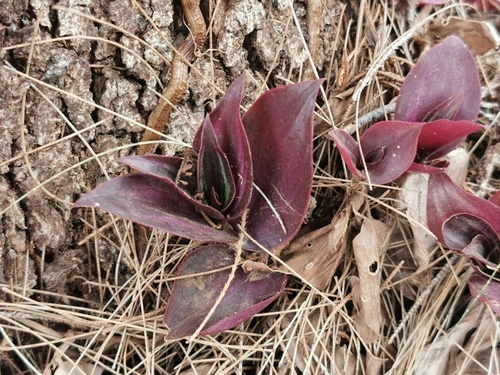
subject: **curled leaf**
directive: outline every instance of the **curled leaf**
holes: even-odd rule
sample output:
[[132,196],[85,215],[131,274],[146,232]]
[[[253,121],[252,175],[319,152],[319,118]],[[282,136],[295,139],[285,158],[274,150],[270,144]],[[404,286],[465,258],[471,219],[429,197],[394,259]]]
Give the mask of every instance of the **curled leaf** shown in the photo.
[[474,215],[468,214],[457,214],[452,216],[443,223],[443,234],[446,246],[455,250],[461,250],[468,246],[478,235],[481,235],[484,239],[492,244],[496,241],[496,234],[488,223],[482,219]]
[[488,223],[496,233],[500,233],[500,208],[492,203],[467,192],[463,189],[455,184],[445,173],[439,173],[429,175],[427,207],[427,224],[432,233],[437,236],[438,242],[445,243],[442,228],[445,221],[452,216],[458,214],[468,214],[476,216]]
[[[242,74],[239,78],[232,83],[217,105],[209,115],[219,147],[224,153],[228,159],[235,185],[235,197],[226,212],[232,218],[236,219],[240,218],[247,206],[251,198],[253,177],[250,147],[240,114],[240,107],[245,74]],[[193,143],[193,147],[197,152],[201,145],[201,127],[195,136]]]
[[[383,184],[388,183],[398,178],[409,169],[414,160],[417,148],[417,143],[420,132],[424,124],[422,123],[408,123],[397,121],[382,121],[373,125],[361,136],[360,141],[361,147],[365,160],[368,174],[372,183],[377,184]],[[362,162],[358,148],[360,147],[351,136],[342,130],[332,130],[328,134],[336,143],[348,167],[355,175],[366,178]]]
[[451,248],[459,251],[470,259],[476,272],[500,281],[500,275],[492,275],[500,261],[500,242],[498,236],[487,222],[473,215],[465,214],[457,214],[449,218],[443,225],[443,235],[447,246]]
[[[177,279],[174,283],[163,320],[170,330],[166,338],[168,340],[176,340],[192,335],[199,327],[218,298],[228,279],[235,260],[234,252],[227,245],[215,244],[201,247],[189,253],[180,265],[177,276],[182,277]],[[261,269],[247,273],[239,266],[225,295],[203,328],[200,334],[215,334],[234,327],[256,314],[277,298],[286,285],[287,276],[278,272],[267,272]]]
[[219,146],[209,117],[207,116],[201,128],[201,143],[198,155],[198,165],[197,169],[198,177],[198,193],[202,194],[202,200],[211,206],[223,212],[232,201],[235,194],[235,186],[229,163],[226,156]]
[[488,277],[478,274],[474,274],[469,278],[468,283],[470,292],[473,297],[478,299],[487,304],[491,307],[496,314],[500,316],[500,282],[493,280],[490,281]]

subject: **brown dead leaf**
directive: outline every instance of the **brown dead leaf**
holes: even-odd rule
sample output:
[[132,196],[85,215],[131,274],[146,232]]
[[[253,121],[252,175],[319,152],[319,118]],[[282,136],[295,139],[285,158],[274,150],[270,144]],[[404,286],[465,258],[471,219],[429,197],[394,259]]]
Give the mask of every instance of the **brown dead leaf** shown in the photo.
[[[348,198],[347,202],[349,202],[343,210],[339,210],[334,217],[329,225],[296,238],[291,243],[289,247],[283,250],[281,257],[286,262],[287,266],[291,268],[311,284],[315,285],[318,289],[323,290],[328,286],[340,263],[345,253],[348,244],[346,240],[350,234],[349,222],[352,216],[352,212],[360,209],[364,202],[364,197],[360,194],[356,194]],[[285,273],[290,273],[285,266],[281,266],[278,270]]]
[[353,240],[352,244],[359,277],[352,277],[351,281],[353,289],[353,301],[358,311],[356,318],[356,323],[358,331],[365,342],[370,343],[375,341],[379,338],[383,320],[382,317],[380,296],[381,274],[381,258],[387,247],[389,242],[391,231],[391,227],[380,221],[370,218],[365,217],[362,224],[360,232]]
[[[348,229],[349,213],[345,211],[339,211],[330,224],[324,227],[306,234],[293,240],[289,247],[283,251],[282,258],[286,263],[290,267],[310,283],[317,287],[318,289],[323,290],[328,286],[346,250],[346,242],[345,240]],[[287,272],[286,267],[282,266],[278,269],[283,272]]]
[[387,361],[375,356],[370,352],[368,350],[366,357],[366,374],[369,375],[377,375],[381,373],[381,371],[383,364]]
[[[491,333],[494,333],[496,324],[489,314],[487,309],[483,303],[476,303],[469,312],[467,316],[449,330],[426,347],[417,351],[416,356],[416,364],[414,374],[455,374],[455,367],[459,359],[456,357],[461,353],[467,353],[467,364],[471,364],[471,348],[463,348],[462,344],[466,336],[470,334],[471,330],[475,330],[474,334],[469,340],[469,342],[474,342],[473,336],[478,336],[489,346],[491,355]],[[474,345],[478,345],[476,340]],[[461,371],[457,373],[466,373]]]
[[265,263],[257,261],[247,260],[245,261],[244,261],[241,267],[245,273],[254,272],[275,272],[275,271],[268,267]]
[[488,22],[482,21],[478,21],[466,20],[454,17],[450,17],[445,23],[440,20],[435,21],[429,28],[428,33],[431,34],[431,37],[440,41],[448,36],[453,35],[460,37],[474,55],[483,54],[494,48],[500,46],[500,38],[494,26]]

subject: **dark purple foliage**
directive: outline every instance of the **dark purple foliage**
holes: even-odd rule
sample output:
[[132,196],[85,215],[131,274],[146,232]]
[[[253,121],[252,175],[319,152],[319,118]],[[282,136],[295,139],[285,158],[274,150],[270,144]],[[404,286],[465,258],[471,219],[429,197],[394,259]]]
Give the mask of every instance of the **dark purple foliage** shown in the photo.
[[500,313],[500,276],[496,269],[500,262],[500,207],[489,201],[480,198],[459,187],[444,173],[430,175],[428,189],[427,212],[427,220],[429,229],[433,232],[441,243],[469,258],[476,274],[469,280],[469,287],[473,296],[479,296],[481,300],[490,304],[496,313]]
[[[220,294],[229,276],[229,269],[202,275],[195,275],[230,266],[236,261],[233,252],[226,244],[237,242],[241,218],[247,211],[246,230],[253,240],[270,250],[286,245],[299,230],[307,210],[313,177],[312,142],[313,114],[316,96],[323,80],[310,81],[272,89],[261,96],[241,119],[239,108],[242,96],[244,75],[233,83],[217,106],[205,119],[194,138],[192,151],[186,153],[184,158],[152,155],[124,157],[118,160],[138,171],[108,181],[85,195],[75,203],[75,207],[97,207],[134,222],[194,240],[223,243],[204,246],[189,253],[178,270],[178,276],[192,276],[175,281],[163,321],[171,328],[167,339],[178,339],[195,333]],[[233,327],[257,313],[274,300],[285,287],[287,277],[283,273],[268,271],[245,271],[239,266],[228,290],[215,312],[201,330],[201,334],[214,334]],[[257,251],[262,250],[251,239],[245,237],[243,249]]]
[[359,145],[348,133],[342,130],[333,130],[329,132],[330,137],[334,140],[348,168],[357,176],[364,179],[367,179],[362,162],[360,150],[361,146],[366,164],[366,169],[369,175],[371,183],[378,184],[383,184],[391,182],[405,173],[414,161],[417,148],[417,140],[422,128],[423,124],[419,123],[402,123],[395,121],[384,121],[373,125],[361,136]]
[[439,242],[444,243],[444,238],[442,234],[442,227],[444,222],[453,215],[467,213],[475,216],[488,222],[495,232],[500,232],[500,207],[488,201],[467,192],[453,182],[447,174],[443,173],[433,174],[429,175],[427,206],[427,225],[431,232],[436,235]]
[[[214,244],[201,247],[189,253],[179,267],[178,276],[194,275],[177,279],[174,283],[171,296],[164,317],[164,322],[170,329],[166,339],[175,340],[191,335],[197,330],[209,311],[214,305],[228,279],[230,272],[230,266],[234,264],[235,260],[234,252],[226,245],[220,244]],[[256,271],[245,273],[242,268],[238,267],[227,292],[215,311],[201,331],[200,334],[214,334],[234,327],[256,314],[276,299],[286,286],[287,275],[277,272]],[[227,268],[222,271],[207,273],[222,268]]]
[[[299,229],[307,210],[312,185],[313,171],[312,141],[313,135],[313,114],[317,93],[323,80],[316,80],[293,85],[283,86],[269,91],[262,95],[244,115],[243,120],[251,150],[255,184],[259,187],[260,192],[253,190],[247,222],[247,232],[265,248],[271,249],[287,244],[295,235]],[[250,250],[260,250],[253,242],[247,240],[245,247]],[[272,211],[261,191],[273,206],[279,217]]]
[[[112,179],[86,194],[75,203],[75,207],[98,207],[129,220],[194,240],[229,243],[237,241],[235,230],[244,211],[248,209],[247,230],[251,237],[270,251],[289,242],[299,229],[307,209],[312,183],[312,123],[315,99],[322,80],[312,81],[276,88],[263,94],[241,119],[239,112],[244,76],[240,76],[229,89],[216,108],[205,120],[196,135],[193,144],[195,153],[190,164],[186,164],[187,159],[151,155],[126,157],[119,160],[140,172]],[[244,247],[249,250],[261,250],[253,242],[247,239]]]
[[[364,179],[368,179],[367,172],[371,182],[377,184],[389,183],[408,171],[415,172],[436,173],[441,172],[446,165],[438,160],[459,145],[468,135],[485,127],[473,123],[479,111],[480,97],[480,82],[473,57],[459,38],[451,36],[425,54],[414,67],[405,79],[397,101],[394,121],[382,121],[371,126],[361,137],[358,144],[351,135],[342,130],[333,130],[328,133],[335,142],[346,164],[353,174]],[[366,163],[366,171],[363,165],[361,153]]]
[[448,36],[442,43],[435,46],[420,59],[406,77],[398,97],[394,116],[396,120],[411,122],[426,122],[435,119],[441,119],[475,121],[479,111],[481,95],[481,87],[474,58],[461,39],[455,36]]

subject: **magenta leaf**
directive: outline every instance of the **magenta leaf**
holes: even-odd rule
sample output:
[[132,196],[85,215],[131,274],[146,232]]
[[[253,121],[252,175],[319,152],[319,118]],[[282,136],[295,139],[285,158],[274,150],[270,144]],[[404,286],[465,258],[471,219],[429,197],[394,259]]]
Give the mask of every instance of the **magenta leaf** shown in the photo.
[[452,121],[445,119],[441,119],[427,123],[423,126],[418,139],[417,159],[422,162],[437,159],[443,157],[458,146],[464,140],[466,136],[479,130],[485,130],[484,126],[468,121]]
[[438,173],[444,172],[446,168],[449,164],[449,162],[445,161],[440,161],[438,162],[433,162],[432,165],[428,164],[412,163],[412,164],[408,170],[408,172],[415,173],[425,173],[429,174]]
[[[228,159],[234,180],[235,186],[235,197],[231,205],[226,211],[231,217],[236,219],[240,217],[247,206],[250,200],[252,189],[253,174],[250,148],[245,130],[243,126],[240,114],[240,105],[245,74],[242,74],[237,80],[233,82],[212,112],[209,115],[219,146]],[[193,148],[198,151],[200,147],[201,129],[199,129],[193,142]]]
[[490,202],[499,207],[500,207],[500,191],[497,191],[497,192],[493,194],[489,200]]
[[345,163],[349,169],[355,176],[366,179],[366,174],[362,169],[358,169],[358,166],[362,167],[362,161],[360,155],[359,145],[351,135],[345,131],[340,129],[332,129],[328,134],[334,141]]
[[[170,330],[166,338],[168,340],[176,340],[192,335],[199,327],[218,298],[230,274],[230,267],[235,263],[235,257],[233,252],[227,245],[216,244],[201,247],[188,254],[179,267],[178,276],[184,277],[175,280],[163,320]],[[272,302],[283,290],[286,284],[287,275],[277,272],[252,271],[246,274],[242,268],[238,267],[230,286],[214,313],[200,332],[202,334],[215,334],[234,327],[253,316]],[[219,269],[223,269],[216,272],[211,272]]]
[[[318,91],[323,81],[315,80],[276,88],[264,93],[250,108],[243,117],[243,121],[252,153],[252,160],[255,188],[250,202],[246,228],[249,235],[267,249],[274,249],[289,242],[297,232],[306,213],[312,186],[313,169],[312,150],[313,122],[313,112]],[[261,250],[252,241],[247,240],[244,247],[249,250]],[[278,218],[274,211],[278,212]]]
[[198,155],[198,164],[197,168],[198,184],[198,193],[202,195],[201,198],[205,203],[223,212],[226,207],[232,202],[235,194],[235,186],[229,163],[226,156],[219,146],[209,116],[207,116],[202,126],[200,149]]
[[468,282],[470,293],[475,299],[476,297],[483,302],[488,304],[493,310],[496,314],[500,316],[500,281],[492,280],[488,284],[489,278],[485,276],[481,275],[475,274],[469,278]]
[[443,173],[429,175],[428,193],[427,202],[427,223],[430,230],[437,238],[439,242],[445,243],[442,231],[444,222],[454,215],[459,214],[468,214],[473,215],[487,222],[495,233],[500,233],[500,208],[492,203],[467,192],[453,182],[447,174]]
[[459,250],[462,254],[470,259],[475,271],[488,277],[492,276],[500,282],[500,274],[493,276],[491,271],[495,270],[500,261],[500,243],[498,236],[487,222],[473,215],[465,214],[458,214],[449,218],[443,225],[443,234],[446,244],[449,248]]
[[[145,155],[141,156],[126,156],[117,160],[131,167],[140,172],[164,179],[166,184],[173,184],[185,193],[190,197],[194,196],[196,193],[197,186],[193,168],[187,168],[187,164],[182,164],[186,159],[175,157],[155,155]],[[192,202],[199,210],[204,212],[208,217],[218,220],[226,219],[224,215],[216,209],[197,200],[192,200]],[[188,170],[182,170],[186,168]]]
[[[367,165],[368,172],[372,183],[377,184],[384,184],[392,181],[399,177],[406,172],[413,162],[417,148],[417,142],[419,134],[424,124],[418,123],[404,123],[397,121],[384,121],[372,125],[361,137],[360,142],[364,155],[371,155],[376,150],[382,150],[384,155],[375,162],[371,162],[371,160],[365,156]],[[363,166],[358,164],[358,168]]]
[[429,122],[441,119],[455,119],[457,113],[464,100],[464,96],[463,92],[459,92],[437,106],[427,113],[424,118],[423,122]]
[[[398,178],[409,169],[414,160],[417,148],[417,141],[421,130],[424,125],[423,123],[408,123],[396,121],[382,121],[371,126],[360,138],[360,142],[370,180],[373,184],[383,184],[388,183]],[[333,130],[328,133],[336,143],[348,167],[356,176],[366,178],[361,158],[359,155],[358,145],[350,135],[341,130]]]
[[[437,45],[430,50],[418,61],[405,79],[398,98],[394,116],[396,120],[412,122],[422,122],[429,116],[434,119],[455,114],[450,120],[460,120],[475,121],[479,111],[481,95],[480,81],[475,62],[470,52],[460,38],[453,36],[448,36],[441,44]],[[456,98],[463,98],[457,110]]]
[[[129,166],[137,171],[172,181],[175,184],[189,196],[194,196],[196,193],[196,177],[194,174],[194,165],[191,165],[191,168],[187,168],[186,164],[183,165],[184,158],[172,156],[150,155],[144,155],[140,156],[136,155],[121,157],[117,161]],[[208,213],[209,216],[213,216]]]
[[489,224],[484,220],[474,215],[468,214],[454,214],[443,223],[443,236],[447,247],[454,250],[461,250],[466,247],[479,235],[489,243],[489,246],[493,246],[497,240],[497,236]]
[[232,243],[238,239],[234,231],[230,229],[221,230],[211,227],[199,212],[201,206],[190,198],[171,182],[143,173],[133,173],[115,178],[99,186],[82,197],[75,203],[74,207],[93,207],[100,208],[125,219],[144,225],[169,232],[173,234],[195,240]]
[[126,156],[118,159],[117,161],[127,165],[140,172],[175,181],[179,172],[179,170],[182,164],[183,158],[174,156],[172,157],[156,155],[148,155],[138,156],[135,155],[131,156]]

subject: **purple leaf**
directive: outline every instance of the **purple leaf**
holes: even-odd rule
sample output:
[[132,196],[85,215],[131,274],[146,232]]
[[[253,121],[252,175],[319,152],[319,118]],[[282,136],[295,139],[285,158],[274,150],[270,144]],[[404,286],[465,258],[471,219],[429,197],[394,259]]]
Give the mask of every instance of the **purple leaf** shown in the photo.
[[[192,335],[199,327],[218,298],[230,274],[230,266],[234,264],[235,258],[233,251],[227,245],[216,244],[201,247],[188,254],[179,267],[178,276],[194,275],[177,279],[174,283],[163,321],[170,329],[166,339],[175,340]],[[202,330],[200,334],[215,334],[234,327],[253,316],[272,302],[283,290],[286,284],[287,275],[277,272],[254,271],[246,273],[239,266],[227,292]],[[217,272],[209,272],[223,268],[227,268]]]
[[492,203],[467,192],[453,182],[447,174],[443,173],[431,174],[429,178],[427,204],[427,223],[430,230],[437,238],[439,242],[444,243],[442,228],[445,221],[452,216],[458,214],[468,214],[476,216],[486,221],[496,233],[500,232],[500,208]]
[[[427,52],[416,64],[405,79],[398,98],[394,118],[401,121],[416,122],[424,121],[428,114],[433,113],[431,117],[436,118],[435,110],[448,101],[454,102],[454,97],[458,94],[463,96],[463,100],[453,118],[447,118],[451,120],[460,120],[475,121],[479,111],[481,95],[481,90],[479,77],[474,59],[462,40],[455,36],[449,36],[441,44],[437,45]],[[438,112],[442,116],[455,112],[454,108],[451,112],[445,104]],[[452,107],[456,106],[455,102]]]
[[494,194],[493,194],[489,200],[490,202],[499,207],[500,207],[500,191],[498,191]]
[[133,173],[115,178],[102,184],[82,197],[75,203],[74,207],[93,207],[100,208],[125,219],[150,227],[166,231],[173,234],[195,240],[231,243],[237,241],[237,237],[233,230],[229,229],[223,230],[213,228],[207,223],[199,212],[200,206],[185,194],[169,180],[158,178],[154,176],[142,173]]
[[228,211],[232,218],[238,218],[241,216],[248,205],[252,194],[252,184],[253,178],[251,153],[245,129],[244,129],[240,114],[240,105],[245,74],[242,74],[229,88],[214,110],[209,115],[215,131],[219,145],[226,155],[230,164],[235,184],[235,198]]
[[[489,224],[482,219],[474,215],[468,214],[455,214],[444,222],[442,231],[446,246],[451,249],[460,251],[470,244],[479,233],[484,238],[492,245],[496,242],[497,236]],[[465,255],[470,256],[470,253]]]
[[[126,164],[140,172],[164,179],[166,184],[174,185],[185,193],[190,197],[193,197],[197,189],[195,176],[188,176],[185,172],[178,170],[182,167],[183,158],[157,155],[146,155],[142,156],[130,156],[122,157],[116,161]],[[194,199],[192,203],[211,218],[218,220],[224,220],[225,216],[218,210],[208,205],[202,203]],[[177,178],[181,182],[187,183],[187,187],[180,183],[176,185]],[[190,170],[191,174],[194,172]]]
[[[251,107],[243,117],[243,121],[252,153],[254,182],[261,191],[253,190],[247,222],[247,232],[265,248],[272,249],[289,242],[297,232],[306,213],[312,186],[313,168],[312,152],[313,120],[313,112],[318,91],[323,81],[315,80],[276,88],[264,93]],[[259,251],[261,249],[248,239],[244,247],[249,250]],[[278,213],[278,219],[270,204]]]
[[177,175],[182,164],[183,158],[179,157],[174,157],[155,155],[147,155],[139,156],[136,155],[132,156],[127,156],[117,159],[118,162],[125,164],[138,171],[173,181],[177,178]]
[[361,178],[366,179],[366,175],[362,169],[358,169],[358,164],[360,167],[362,162],[360,156],[359,145],[351,135],[345,131],[340,129],[332,129],[328,134],[334,141],[344,161],[351,172],[356,176]]
[[474,274],[469,278],[468,282],[470,293],[475,299],[476,297],[483,302],[487,303],[493,310],[497,315],[500,315],[500,282],[493,280],[488,284],[489,277],[486,277],[482,275]]
[[[212,112],[209,115],[211,121],[220,147],[228,159],[235,184],[235,197],[231,205],[226,211],[230,217],[237,219],[242,215],[249,203],[252,191],[252,183],[253,179],[250,147],[248,143],[246,132],[243,126],[240,114],[240,105],[245,74],[242,74],[237,80],[233,82]],[[198,151],[200,146],[201,128],[194,137],[193,144],[193,148]]]
[[202,194],[203,201],[213,207],[223,212],[226,207],[232,202],[235,194],[235,186],[229,163],[225,154],[219,147],[209,116],[207,116],[202,126],[201,139],[201,143],[198,155],[197,175],[198,177],[198,193]]
[[418,139],[417,158],[422,161],[437,159],[443,157],[458,146],[464,139],[468,135],[476,131],[485,129],[484,126],[468,121],[452,121],[444,119],[428,122],[423,126]]
[[[375,184],[383,184],[388,183],[398,178],[409,169],[413,162],[417,148],[417,142],[423,123],[407,123],[396,121],[383,121],[373,125],[361,136],[360,141],[368,172],[371,182]],[[328,133],[335,141],[348,167],[355,175],[366,178],[361,159],[357,150],[358,146],[354,139],[344,131],[338,130],[333,130]]]
[[372,125],[361,137],[360,142],[365,158],[376,150],[383,150],[383,156],[377,163],[370,163],[370,159],[365,159],[367,164],[368,171],[372,183],[377,184],[384,184],[392,181],[399,177],[406,172],[413,162],[417,148],[417,142],[421,129],[424,124],[418,123],[404,123],[396,121],[384,121]]
[[424,173],[428,174],[439,173],[444,172],[446,168],[449,164],[449,162],[445,161],[440,161],[437,163],[433,163],[432,165],[426,164],[412,163],[407,172],[414,173]]
[[462,104],[464,99],[464,95],[463,92],[459,92],[440,104],[434,108],[429,112],[425,115],[423,122],[429,122],[441,119],[455,119],[456,115]]
[[[184,158],[172,156],[150,155],[144,155],[140,156],[136,155],[120,157],[117,161],[129,166],[137,171],[141,172],[172,181],[174,183],[189,196],[194,196],[196,193],[197,186],[196,178],[194,174],[195,170],[193,163],[189,169],[188,166]],[[212,213],[207,212],[208,215],[214,217]]]
[[500,242],[498,236],[487,222],[473,215],[465,214],[457,214],[449,218],[443,225],[443,236],[445,240],[445,244],[452,249],[459,250],[462,254],[470,259],[474,269],[478,274],[482,274],[489,277],[491,276],[498,281],[500,278],[500,274],[492,276],[492,270],[495,270],[500,260]]

